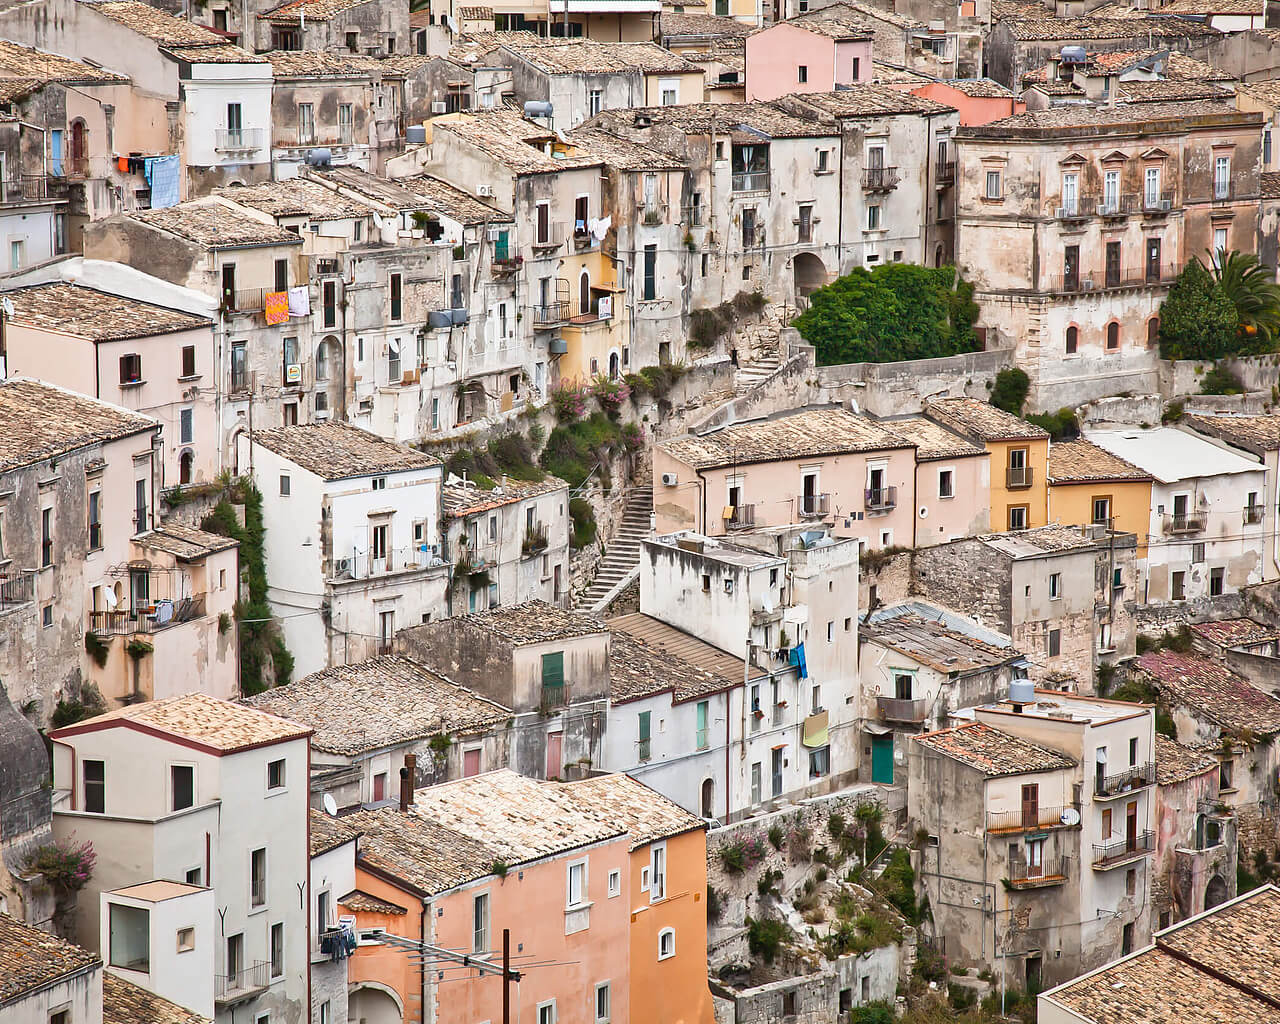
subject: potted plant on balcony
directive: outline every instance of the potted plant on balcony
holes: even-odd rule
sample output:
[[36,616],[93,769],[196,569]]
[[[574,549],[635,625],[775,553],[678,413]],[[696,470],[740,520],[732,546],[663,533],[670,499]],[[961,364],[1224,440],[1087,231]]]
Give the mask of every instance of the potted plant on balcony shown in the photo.
[[94,630],[90,630],[85,633],[84,641],[86,652],[100,668],[104,668],[107,662],[110,649],[109,642]]

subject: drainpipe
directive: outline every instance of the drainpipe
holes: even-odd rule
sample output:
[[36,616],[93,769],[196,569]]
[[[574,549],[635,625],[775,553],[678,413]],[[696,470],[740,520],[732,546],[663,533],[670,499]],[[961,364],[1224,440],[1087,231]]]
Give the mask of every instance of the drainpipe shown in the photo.
[[695,470],[698,477],[700,512],[700,531],[705,537],[706,533],[706,480],[703,474],[703,470]]

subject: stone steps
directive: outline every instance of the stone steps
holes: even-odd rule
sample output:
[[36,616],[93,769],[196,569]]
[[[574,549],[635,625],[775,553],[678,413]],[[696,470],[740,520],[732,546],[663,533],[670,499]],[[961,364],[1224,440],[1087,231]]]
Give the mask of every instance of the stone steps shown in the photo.
[[650,516],[653,507],[652,486],[636,487],[629,497],[617,533],[606,544],[606,553],[590,586],[579,599],[578,607],[589,609],[607,596],[611,590],[639,565],[642,542],[650,536]]

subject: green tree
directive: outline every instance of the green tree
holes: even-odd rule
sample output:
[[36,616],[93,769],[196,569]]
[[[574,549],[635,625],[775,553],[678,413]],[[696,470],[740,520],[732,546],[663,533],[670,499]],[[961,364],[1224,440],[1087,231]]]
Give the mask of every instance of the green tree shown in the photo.
[[1159,341],[1161,356],[1168,359],[1217,359],[1234,353],[1237,347],[1238,314],[1232,299],[1199,260],[1191,260],[1180,274],[1160,309]]
[[889,263],[869,271],[860,267],[812,294],[809,307],[793,323],[804,338],[815,346],[818,361],[821,365],[851,362],[884,362],[945,356],[978,348],[973,326],[978,312],[972,297],[973,287],[959,278],[953,267],[931,268],[902,263]]
[[1030,383],[1028,375],[1021,368],[1014,367],[999,371],[995,378],[989,400],[992,405],[1014,415],[1021,415],[1029,391]]
[[1280,336],[1280,285],[1276,285],[1274,269],[1264,267],[1255,255],[1236,251],[1217,250],[1216,258],[1210,261],[1210,271],[1215,282],[1231,300],[1236,310],[1240,345],[1237,354],[1272,351]]

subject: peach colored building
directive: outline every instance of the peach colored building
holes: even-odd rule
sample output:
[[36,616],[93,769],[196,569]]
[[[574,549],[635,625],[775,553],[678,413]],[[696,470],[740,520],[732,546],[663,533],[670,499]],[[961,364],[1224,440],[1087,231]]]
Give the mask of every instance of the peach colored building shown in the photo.
[[907,86],[907,92],[948,105],[959,111],[959,122],[960,126],[975,125],[984,125],[996,120],[1024,112],[1027,106],[1006,87],[988,78],[937,81],[917,86]]
[[915,515],[915,443],[895,432],[890,425],[834,407],[808,409],[759,422],[741,423],[705,435],[680,437],[653,448],[654,502],[658,535],[690,530],[718,537],[734,530],[824,521],[830,524],[836,537],[857,537],[872,549],[914,545]]
[[[500,960],[504,928],[510,930],[511,969],[521,972],[520,985],[512,987],[512,1017],[536,1023],[662,1021],[713,1024],[705,961],[705,823],[627,776],[607,776],[580,783],[541,783],[505,769],[429,788],[402,794],[401,809],[383,808],[344,816],[343,823],[360,832],[356,864],[356,890],[337,901],[355,919],[358,932],[382,927],[390,934]],[[357,948],[350,965],[349,1017],[379,1024],[404,1021],[461,1024],[502,1019],[502,977],[431,962],[425,971],[400,946],[372,941]],[[641,969],[648,991],[636,992],[631,979]]]
[[982,447],[921,416],[915,416],[888,422],[894,432],[917,445],[914,487],[916,524],[913,546],[920,547],[943,543],[960,538],[980,535],[989,531],[991,490],[989,453]]
[[845,5],[837,4],[799,15],[747,36],[745,52],[745,85],[747,101],[768,100],[795,93],[830,92],[838,86],[870,82],[872,77],[872,53],[873,31],[857,14]]

